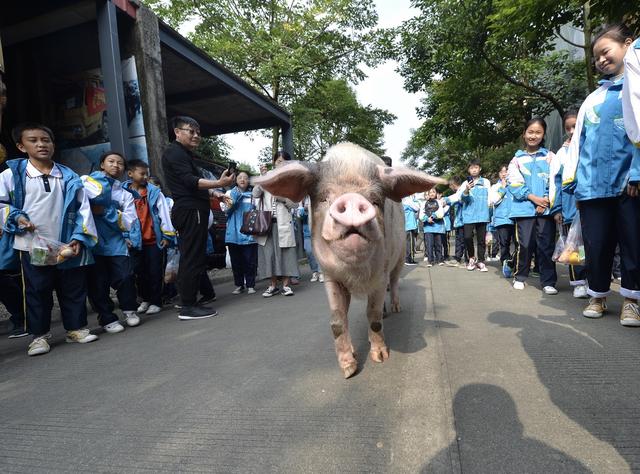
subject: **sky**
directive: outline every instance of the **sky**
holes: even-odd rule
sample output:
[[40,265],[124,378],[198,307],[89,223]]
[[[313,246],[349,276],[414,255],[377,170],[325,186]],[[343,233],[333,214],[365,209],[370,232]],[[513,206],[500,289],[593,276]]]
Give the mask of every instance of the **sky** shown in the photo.
[[[363,106],[371,105],[376,108],[385,109],[397,116],[396,122],[385,127],[384,134],[385,147],[389,156],[395,160],[399,159],[409,139],[411,130],[417,128],[420,123],[415,110],[420,102],[420,95],[407,93],[403,88],[403,79],[395,70],[398,66],[397,61],[387,61],[373,69],[365,67],[363,69],[368,76],[365,80],[354,86],[358,99]],[[255,132],[250,134],[242,133],[222,135],[231,147],[230,160],[251,164],[257,171],[258,167],[258,158],[260,150],[272,144],[270,138],[263,137],[260,133]],[[379,27],[386,27],[398,26],[404,21],[417,14],[417,10],[411,8],[409,0],[375,0],[376,6],[379,17]]]

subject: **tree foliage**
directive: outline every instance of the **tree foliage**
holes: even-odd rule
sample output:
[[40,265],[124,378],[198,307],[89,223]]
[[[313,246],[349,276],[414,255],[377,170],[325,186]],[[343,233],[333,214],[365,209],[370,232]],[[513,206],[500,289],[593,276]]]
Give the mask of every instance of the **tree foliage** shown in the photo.
[[418,110],[425,122],[413,134],[411,141],[404,154],[405,159],[439,173],[462,172],[469,157],[484,158],[490,166],[499,166],[517,145],[523,123],[533,115],[546,116],[555,109],[561,116],[566,109],[578,106],[593,86],[593,65],[588,54],[590,47],[582,48],[585,56],[556,47],[561,41],[560,27],[567,24],[586,31],[587,44],[595,25],[608,21],[636,22],[639,14],[629,0],[614,2],[596,0],[586,4],[573,0],[417,0],[413,3],[422,13],[402,25],[399,37],[401,56],[400,70],[408,90],[426,92],[426,97]]
[[[378,18],[373,0],[150,0],[149,5],[175,28],[189,21],[195,22],[195,30],[189,35],[191,40],[232,71],[246,80],[277,103],[289,106],[322,81],[334,78],[342,78],[354,83],[364,78],[362,65],[373,66],[382,58],[378,45],[388,39],[389,32],[375,28]],[[274,129],[273,148],[278,146],[278,134]]]
[[360,104],[353,89],[343,80],[329,80],[319,84],[293,104],[292,110],[295,118],[294,127],[294,142],[296,158],[317,161],[331,145],[343,141],[349,141],[362,146],[378,154],[384,154],[383,141],[384,126],[393,122],[396,117],[388,111]]

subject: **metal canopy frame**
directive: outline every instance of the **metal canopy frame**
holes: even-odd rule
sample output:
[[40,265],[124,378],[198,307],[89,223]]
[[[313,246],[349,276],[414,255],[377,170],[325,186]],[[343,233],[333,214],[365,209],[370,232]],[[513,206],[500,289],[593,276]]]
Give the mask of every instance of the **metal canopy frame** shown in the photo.
[[[269,113],[274,120],[249,121],[242,124],[236,124],[234,130],[219,129],[218,133],[228,133],[235,130],[238,125],[246,126],[246,130],[252,130],[274,126],[281,126],[283,130],[291,128],[291,118],[288,112],[269,99],[260,94],[252,88],[243,80],[216,62],[205,53],[164,23],[160,23],[160,39],[161,43],[203,70],[210,74],[232,91],[239,94]],[[194,93],[205,91],[194,91]]]

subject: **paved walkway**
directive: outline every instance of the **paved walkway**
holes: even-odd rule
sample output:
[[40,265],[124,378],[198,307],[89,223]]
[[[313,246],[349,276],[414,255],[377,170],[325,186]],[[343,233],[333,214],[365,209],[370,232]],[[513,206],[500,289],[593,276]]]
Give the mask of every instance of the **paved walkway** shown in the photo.
[[[385,319],[385,330],[392,357],[381,366],[361,359],[361,371],[349,381],[342,379],[335,358],[322,284],[303,282],[292,297],[233,296],[231,283],[217,285],[219,318],[181,323],[172,309],[143,319],[143,325],[86,345],[65,344],[62,329],[56,326],[51,354],[28,359],[25,340],[0,340],[0,472],[425,472],[640,472],[640,427],[636,400],[640,381],[639,330],[620,327],[615,315],[594,321],[577,316],[584,302],[572,300],[566,283],[558,296],[545,296],[533,286],[516,293],[494,268],[486,274],[445,267],[420,267],[407,267],[401,289],[403,312]],[[351,309],[351,331],[358,354],[368,354],[363,302],[356,301]],[[619,299],[611,299],[611,314],[619,311]]]

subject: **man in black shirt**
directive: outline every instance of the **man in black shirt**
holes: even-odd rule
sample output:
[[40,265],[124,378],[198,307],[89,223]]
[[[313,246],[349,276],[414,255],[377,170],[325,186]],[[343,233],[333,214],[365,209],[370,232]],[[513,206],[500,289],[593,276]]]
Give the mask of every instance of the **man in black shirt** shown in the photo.
[[162,165],[166,184],[174,200],[174,204],[171,215],[172,222],[179,235],[180,260],[177,281],[177,288],[182,301],[182,307],[179,313],[180,320],[208,318],[218,314],[214,309],[204,306],[198,306],[196,301],[200,277],[206,270],[206,248],[210,207],[209,197],[214,188],[229,186],[235,182],[235,175],[230,175],[226,169],[219,180],[209,180],[202,178],[193,160],[193,152],[201,140],[199,123],[190,117],[180,116],[172,118],[172,125],[176,138],[165,151],[162,158]]

